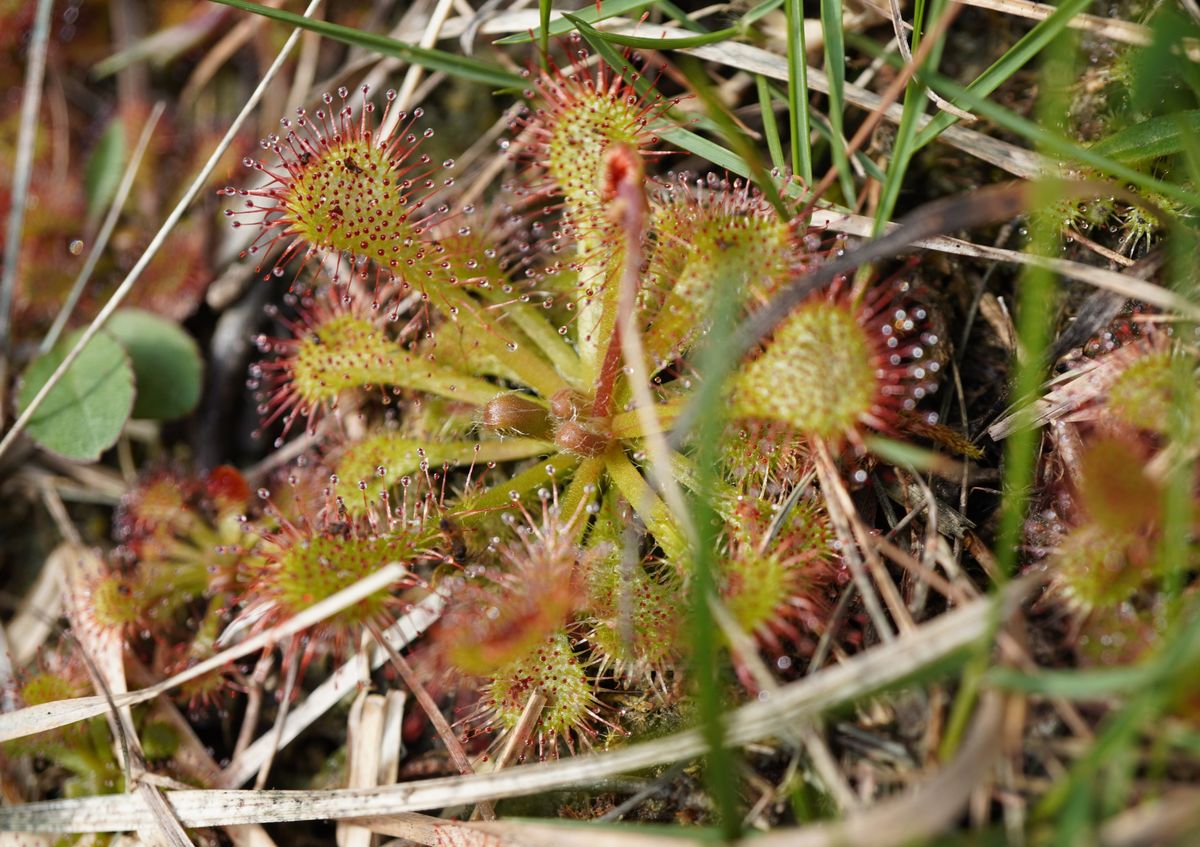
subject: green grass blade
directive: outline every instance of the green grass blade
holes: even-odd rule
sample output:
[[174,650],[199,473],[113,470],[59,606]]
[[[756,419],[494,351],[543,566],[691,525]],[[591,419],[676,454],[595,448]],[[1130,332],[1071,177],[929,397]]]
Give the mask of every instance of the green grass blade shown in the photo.
[[[1030,264],[1024,268],[1017,287],[1016,325],[1019,349],[1024,353],[1014,361],[1010,397],[1021,400],[1038,396],[1045,376],[1045,352],[1052,340],[1052,323],[1057,302],[1056,281],[1051,271]],[[1037,471],[1037,459],[1041,433],[1040,427],[1024,426],[1005,439],[999,523],[994,544],[997,562],[994,580],[1002,585],[1016,570],[1025,535],[1026,516]],[[952,708],[941,748],[943,756],[957,746],[989,662],[990,646],[980,642]],[[1072,40],[1065,38],[1054,44],[1042,69],[1038,117],[1044,119],[1065,112],[1063,92],[1045,82],[1061,78],[1072,65]],[[1058,226],[1034,226],[1027,252],[1043,256],[1058,256],[1061,238]],[[1030,214],[1052,209],[1059,197],[1052,182],[1036,182],[1031,185]]]
[[800,176],[806,186],[813,185],[813,173],[808,92],[808,84],[803,5],[802,0],[786,0],[788,84],[787,100],[789,107],[792,161],[793,173]]
[[916,149],[915,140],[918,120],[925,110],[926,99],[924,84],[911,79],[904,99],[902,116],[897,128],[882,188],[879,204],[876,211],[873,233],[876,237],[881,234],[893,218],[911,158]]
[[704,26],[690,18],[688,13],[669,0],[659,0],[656,4],[656,8],[663,12],[682,27],[698,33],[703,33],[707,31]]
[[[613,44],[640,49],[662,50],[691,48],[725,41],[740,34],[741,27],[731,27],[694,36],[671,38],[658,38],[627,35],[596,30],[597,37]],[[563,15],[567,20],[575,20],[573,15]]]
[[[1065,0],[1052,14],[1036,25],[998,60],[967,87],[980,98],[989,95],[1040,52],[1056,37],[1065,30],[1070,20],[1090,5],[1089,0]],[[951,113],[941,112],[917,135],[916,148],[921,148],[958,120]],[[973,111],[969,102],[952,101],[959,106]]]
[[1181,152],[1187,140],[1200,135],[1200,110],[1192,110],[1155,117],[1124,128],[1092,145],[1092,151],[1118,162],[1133,165]]
[[[1176,617],[1186,589],[1188,573],[1194,565],[1193,545],[1194,485],[1196,461],[1191,451],[1184,450],[1169,470],[1162,510],[1162,540],[1159,551],[1160,561],[1164,563],[1163,592],[1168,600],[1171,618]],[[1172,361],[1171,377],[1172,409],[1169,422],[1169,435],[1173,445],[1188,445],[1196,443],[1198,409],[1194,365],[1190,356],[1175,356]],[[1196,296],[1195,256],[1200,240],[1193,221],[1173,218],[1166,228],[1167,268],[1169,285],[1181,296],[1192,298]],[[1166,116],[1173,119],[1183,167],[1174,169],[1176,179],[1189,179],[1194,186],[1200,175],[1200,142],[1197,138],[1194,120],[1200,113],[1193,111]],[[1181,338],[1196,336],[1195,321],[1182,320],[1172,329]]]
[[709,377],[703,381],[696,401],[704,411],[695,433],[698,448],[696,457],[698,494],[693,500],[693,522],[698,536],[689,586],[692,667],[702,731],[711,750],[706,757],[705,778],[719,814],[722,830],[730,841],[738,836],[737,784],[733,752],[724,745],[721,663],[718,654],[717,626],[708,599],[718,593],[716,550],[721,521],[715,503],[719,483],[718,472],[721,434],[724,426],[721,389],[728,359],[727,349],[733,332],[738,285],[722,279],[714,288],[712,323],[698,361],[699,372]]
[[[609,18],[618,16],[641,9],[649,4],[649,0],[605,0],[601,5],[598,13],[594,4],[589,3],[587,7],[574,13],[575,16],[590,24]],[[518,33],[499,39],[493,43],[499,45],[523,44],[536,40],[540,43],[542,39],[565,34],[573,29],[571,22],[561,19],[550,23],[544,36],[542,28],[531,34],[527,32]]]
[[821,0],[821,20],[825,43],[826,72],[829,80],[829,119],[831,131],[831,150],[833,162],[839,177],[839,182],[844,198],[848,205],[853,205],[856,192],[847,154],[844,135],[845,83],[845,41],[842,27],[843,17],[843,5],[841,0]]
[[1089,670],[1045,671],[1034,674],[1024,673],[1011,668],[993,668],[986,674],[985,681],[989,684],[1009,690],[1049,697],[1059,697],[1070,700],[1094,700],[1126,695],[1146,685],[1158,683],[1157,669],[1153,667],[1137,666],[1127,666]]
[[539,23],[538,40],[543,68],[549,68],[549,43],[550,21],[552,9],[552,0],[539,0]]
[[328,38],[413,63],[434,71],[440,71],[456,77],[500,88],[522,88],[528,81],[493,64],[477,59],[413,45],[383,36],[269,7],[243,0],[213,0],[219,3],[313,32]]
[[[1025,354],[1014,362],[1013,398],[1029,398],[1037,395],[1045,378],[1044,354],[1051,340],[1056,301],[1055,281],[1050,271],[1027,265],[1019,282],[1016,319],[1019,347]],[[1024,533],[1025,510],[1034,478],[1040,428],[1024,427],[1006,441],[1003,494],[1000,524],[996,543],[1001,579],[1014,573]],[[1066,111],[1064,92],[1047,83],[1062,78],[1074,64],[1072,55],[1073,39],[1065,37],[1053,45],[1042,67],[1037,111],[1039,119],[1045,121]],[[1028,251],[1045,256],[1058,256],[1060,251],[1060,234],[1055,226],[1033,227]],[[1050,183],[1035,183],[1029,214],[1051,213],[1058,198]]]
[[750,167],[742,157],[714,142],[681,127],[670,127],[656,130],[657,134],[664,140],[681,149],[705,159],[713,165],[749,179],[751,173]]
[[[927,101],[925,86],[915,73],[910,79],[906,87],[901,120],[898,124],[875,218],[874,233],[877,237],[882,232],[893,217],[905,176],[914,151],[918,120],[925,110]],[[913,28],[911,46],[911,54],[915,56],[921,41],[925,8],[925,0],[916,0],[913,13]]]
[[766,0],[748,11],[741,19],[738,25],[740,29],[745,30],[760,19],[783,5],[784,0]]
[[755,80],[762,118],[763,132],[766,139],[773,166],[780,171],[785,170],[786,166],[778,124],[774,113],[773,104],[769,83],[765,77],[756,75]]
[[709,116],[735,148],[740,157],[749,167],[754,181],[767,199],[774,207],[782,219],[788,219],[789,211],[774,180],[758,157],[756,148],[741,130],[715,94],[699,62],[689,57],[681,57],[679,65],[707,110]]
[[931,72],[925,75],[927,83],[945,96],[955,99],[959,105],[1041,146],[1047,155],[1073,161],[1127,182],[1150,193],[1157,193],[1193,207],[1200,207],[1200,194],[1153,177],[1101,154],[1092,149],[1083,147],[1044,127],[1040,123],[1023,118],[1003,107],[988,100],[983,96],[940,75]]
[[[884,173],[869,155],[860,150],[854,154],[854,158],[869,176],[882,182],[885,177]],[[823,116],[816,112],[811,112],[811,129],[827,143],[832,143],[832,129],[829,123]]]

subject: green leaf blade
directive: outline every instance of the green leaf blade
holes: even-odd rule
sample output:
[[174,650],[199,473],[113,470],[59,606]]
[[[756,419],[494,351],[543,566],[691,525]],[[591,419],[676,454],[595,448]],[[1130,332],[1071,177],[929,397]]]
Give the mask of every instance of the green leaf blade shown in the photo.
[[1092,145],[1090,151],[1124,164],[1135,165],[1180,152],[1186,139],[1200,134],[1200,110],[1190,110],[1183,112],[1156,117],[1126,127]]
[[[590,3],[573,14],[588,23],[595,23],[602,20],[638,10],[648,5],[648,0],[607,0],[600,4],[599,13],[594,4]],[[537,31],[516,33],[499,39],[493,43],[499,45],[508,45],[528,43],[536,39],[540,42],[544,35],[540,26]],[[550,22],[546,37],[556,37],[571,31],[574,25],[563,17]]]
[[120,182],[125,155],[125,136],[123,124],[119,117],[114,117],[100,137],[86,164],[85,175],[85,192],[87,199],[87,217],[89,221],[96,221],[112,200]]
[[137,309],[124,309],[115,313],[105,327],[125,348],[130,357],[138,389],[132,417],[170,420],[189,414],[200,401],[203,376],[203,363],[200,351],[194,340],[176,324],[152,313]]
[[[39,446],[70,459],[84,461],[96,461],[102,453],[115,443],[133,408],[135,393],[133,368],[125,351],[117,341],[105,333],[98,333],[84,348],[79,357],[50,392],[28,425],[27,432]],[[33,361],[25,372],[18,395],[18,407],[24,410],[77,342],[80,333],[73,333],[62,340],[47,353]]]

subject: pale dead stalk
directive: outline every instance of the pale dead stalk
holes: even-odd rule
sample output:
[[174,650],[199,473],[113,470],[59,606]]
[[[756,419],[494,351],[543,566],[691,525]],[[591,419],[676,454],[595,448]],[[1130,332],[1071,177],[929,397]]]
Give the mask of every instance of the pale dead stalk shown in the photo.
[[[841,539],[844,554],[851,554],[848,559],[856,558],[860,550],[883,599],[902,632],[909,633],[915,629],[915,624],[895,585],[873,546],[870,534],[859,518],[855,507],[838,473],[828,445],[824,440],[818,438],[815,442],[814,456],[831,517],[840,536],[844,533],[848,536]],[[871,584],[863,571],[863,582]],[[879,609],[880,620],[886,620]],[[890,625],[886,632],[891,634]],[[858,565],[862,568],[862,558]],[[863,593],[863,585],[858,587]],[[833,518],[836,510],[838,517]]]
[[[383,647],[389,659],[399,672],[406,686],[415,697],[427,715],[460,773],[466,775],[475,772],[460,741],[438,706],[426,689],[409,662],[390,643],[379,628],[374,622],[368,621],[367,628],[379,646]],[[494,819],[495,813],[490,803],[480,803],[480,813],[486,820]]]

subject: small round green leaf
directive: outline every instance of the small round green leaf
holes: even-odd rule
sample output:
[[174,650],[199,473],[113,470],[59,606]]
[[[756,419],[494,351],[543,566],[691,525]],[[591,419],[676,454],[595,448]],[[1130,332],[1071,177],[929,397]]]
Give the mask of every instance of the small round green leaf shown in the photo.
[[115,313],[106,326],[106,330],[118,339],[130,355],[137,382],[137,397],[132,417],[166,420],[180,417],[191,412],[199,402],[202,384],[203,366],[200,352],[194,340],[175,323],[152,313],[136,309],[124,309]]
[[[27,432],[40,446],[71,459],[95,462],[101,453],[115,443],[132,409],[134,398],[134,373],[124,349],[110,336],[102,332],[92,339],[31,418]],[[18,397],[19,408],[24,410],[79,339],[78,331],[64,338],[52,349],[32,362],[24,374]]]

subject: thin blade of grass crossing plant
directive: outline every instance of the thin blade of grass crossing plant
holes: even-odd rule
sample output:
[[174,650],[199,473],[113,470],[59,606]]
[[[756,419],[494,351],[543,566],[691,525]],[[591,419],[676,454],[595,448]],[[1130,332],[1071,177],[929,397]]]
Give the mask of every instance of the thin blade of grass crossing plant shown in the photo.
[[549,70],[549,50],[550,22],[552,10],[552,0],[539,0],[538,4],[539,10],[539,28],[537,34],[541,62],[544,70]]
[[[1194,477],[1196,460],[1191,451],[1185,451],[1183,457],[1175,463],[1168,475],[1166,493],[1162,508],[1163,536],[1159,551],[1160,561],[1167,563],[1163,587],[1174,615],[1182,605],[1191,558],[1188,551],[1192,543],[1191,516],[1195,507],[1192,481]],[[1197,292],[1194,264],[1200,239],[1195,228],[1185,219],[1173,219],[1167,226],[1167,269],[1170,288],[1182,296],[1195,299]],[[1172,410],[1168,435],[1174,445],[1195,444],[1198,413],[1195,390],[1195,376],[1188,364],[1188,357],[1174,357],[1171,373]],[[1185,171],[1193,186],[1200,175],[1200,140],[1186,128],[1195,112],[1171,115],[1178,131]],[[1179,338],[1195,336],[1196,318],[1187,316],[1174,330]]]
[[708,79],[698,61],[689,57],[680,57],[679,66],[703,104],[710,118],[719,128],[736,150],[740,157],[750,168],[753,180],[781,217],[786,220],[791,216],[775,182],[759,158],[755,147],[737,125],[713,91]]
[[701,34],[707,31],[703,25],[689,17],[689,14],[670,0],[658,0],[656,5],[659,9],[682,27],[690,31]]
[[[727,40],[738,35],[740,30],[737,26],[697,35],[675,38],[660,38],[633,36],[608,32],[597,31],[598,37],[610,43],[621,46],[654,50],[684,49],[716,43]],[[564,15],[569,20],[573,19],[571,15]]]
[[[1172,167],[1163,174],[1166,179],[1195,186],[1200,175],[1200,141],[1196,139],[1197,111],[1186,107],[1196,105],[1200,92],[1192,55],[1185,50],[1199,30],[1195,21],[1168,7],[1161,10],[1154,20],[1153,42],[1137,54],[1133,86],[1133,105],[1151,114],[1162,111],[1166,114],[1142,124],[1155,129],[1140,138],[1140,147],[1164,154],[1178,150],[1182,167]],[[1162,538],[1156,552],[1163,565],[1162,591],[1167,600],[1170,618],[1174,623],[1185,608],[1188,573],[1192,566],[1195,454],[1186,448],[1168,471],[1161,518]],[[1189,356],[1174,356],[1170,375],[1171,411],[1168,417],[1167,433],[1173,448],[1196,443],[1198,413],[1195,376]],[[1192,299],[1196,297],[1195,257],[1200,238],[1186,214],[1165,222],[1168,287],[1181,296]],[[1196,320],[1183,319],[1172,328],[1177,338],[1195,337]],[[1158,147],[1152,140],[1156,136],[1165,142]],[[1112,143],[1113,135],[1096,146]],[[1132,129],[1116,135],[1128,135]]]
[[737,837],[739,827],[735,756],[725,745],[726,724],[721,707],[723,685],[716,624],[709,600],[718,595],[716,555],[719,517],[714,503],[723,417],[722,378],[707,379],[707,375],[718,370],[717,363],[729,356],[738,293],[735,281],[720,280],[715,286],[711,325],[698,361],[699,371],[706,376],[695,402],[702,415],[697,434],[697,496],[692,500],[693,524],[697,534],[689,592],[692,653],[692,675],[695,680],[702,734],[709,748],[705,771],[705,778],[718,810],[721,829],[729,839]]
[[[1050,344],[1056,292],[1053,273],[1037,267],[1026,267],[1018,291],[1017,314],[1018,342],[1025,355],[1017,361],[1012,395],[1018,398],[1032,396],[1037,392],[1044,377],[1044,350]],[[1030,428],[1015,433],[1007,442],[1001,520],[996,543],[1001,572],[1005,577],[1015,572],[1017,551],[1021,548],[1021,537],[1028,491],[1034,480],[1038,430]],[[1035,228],[1029,251],[1046,256],[1058,255],[1059,235],[1053,227],[1044,226]],[[1050,210],[1059,199],[1049,186],[1035,184],[1032,189],[1030,211]],[[1048,110],[1067,106],[1055,98],[1043,107]],[[1052,55],[1047,65],[1064,61],[1064,57]]]
[[[867,175],[876,180],[882,182],[885,177],[882,170],[871,157],[858,150],[853,153],[852,158],[862,169]],[[813,112],[810,116],[810,125],[812,132],[827,142],[831,139],[832,133],[828,120],[819,113]],[[811,202],[813,192],[810,188],[807,193],[794,183],[790,183],[785,190],[788,196],[804,196],[805,200]],[[836,204],[823,198],[819,198],[831,208],[850,208],[844,204]],[[836,169],[832,169],[832,173],[836,176]]]
[[763,0],[744,14],[740,20],[736,28],[743,33],[754,23],[777,9],[782,5],[784,0]]
[[987,672],[985,679],[988,684],[1008,690],[1050,697],[1059,697],[1070,700],[1096,700],[1122,696],[1143,687],[1161,683],[1160,670],[1154,665],[1145,666],[1139,665],[1088,670],[1024,672],[1009,668],[996,668]]
[[962,462],[934,450],[881,436],[870,436],[865,439],[866,448],[873,454],[892,464],[909,466],[917,470],[934,474],[947,479],[957,479],[965,469]]
[[810,120],[809,116],[807,52],[804,25],[804,13],[802,0],[785,0],[785,6],[788,36],[787,45],[787,72],[789,114],[791,137],[792,171],[802,178],[806,186],[812,186],[813,178]]
[[[1025,355],[1016,359],[1011,396],[1018,398],[1033,397],[1038,391],[1048,366],[1044,354],[1052,342],[1052,324],[1056,301],[1055,278],[1049,270],[1035,266],[1025,266],[1017,293],[1017,331],[1019,348]],[[1040,430],[1032,427],[1018,430],[1006,441],[999,526],[995,543],[997,566],[994,577],[1001,585],[1014,574],[1023,542],[1026,513],[1036,475]],[[1073,42],[1064,39],[1053,42],[1041,71],[1039,116],[1044,122],[1066,112],[1065,89],[1056,88],[1052,82],[1071,70]],[[978,686],[987,667],[989,655],[982,649],[977,652],[964,676],[964,684],[954,702],[940,749],[944,759],[956,749],[978,693]],[[1048,257],[1058,255],[1060,236],[1057,228],[1043,225],[1035,228],[1028,251]],[[1051,209],[1060,198],[1050,182],[1031,184],[1028,206],[1031,213]]]
[[781,171],[786,168],[782,142],[777,121],[775,116],[770,86],[766,78],[760,75],[755,75],[755,81],[763,125],[763,133],[766,138],[773,167]]
[[843,6],[841,0],[821,0],[820,13],[824,42],[827,75],[829,80],[829,107],[828,112],[831,131],[831,149],[833,162],[838,171],[844,202],[852,206],[855,195],[853,177],[846,152],[846,144],[843,132],[846,99],[844,91],[846,58],[843,28]]
[[[573,785],[593,784],[605,777],[695,757],[707,749],[699,729],[688,731],[610,751],[514,768],[493,774],[423,780],[368,790],[296,791],[234,791],[188,790],[171,792],[170,799],[185,827],[372,816],[425,810],[488,799],[535,794]],[[1006,619],[1030,592],[1035,581],[1025,579],[1013,581],[994,598],[983,598],[939,616],[893,644],[874,647],[781,688],[777,696],[743,705],[725,716],[729,744],[744,744],[778,734],[781,726],[799,723],[917,676],[925,669],[945,669],[946,663],[991,632],[994,619]],[[136,797],[107,796],[0,807],[0,831],[125,831],[149,821],[148,812]]]
[[[914,151],[914,144],[919,116],[924,113],[926,106],[925,87],[915,73],[906,86],[902,116],[897,128],[876,214],[874,235],[880,234],[890,220],[900,193],[911,156]],[[914,4],[911,52],[916,55],[920,42],[925,4],[923,0],[919,0]]]
[[1188,139],[1200,135],[1200,109],[1160,116],[1125,127],[1097,142],[1091,147],[1093,151],[1125,164],[1143,163],[1182,151]]
[[[981,98],[985,98],[1013,75],[1067,28],[1070,20],[1089,6],[1089,0],[1064,0],[1049,17],[1037,24],[999,59],[966,88]],[[947,112],[940,112],[918,134],[915,141],[915,149],[920,149],[959,119]],[[971,103],[962,101],[956,94],[949,97],[955,105],[973,112],[977,111]]]
[[[590,3],[575,13],[578,18],[588,23],[594,23],[604,19],[634,11],[648,5],[648,0],[606,0],[600,4],[598,11],[595,5]],[[551,36],[560,36],[574,29],[574,23],[564,20],[565,16],[549,23],[548,33],[543,33],[541,28],[533,32],[520,32],[500,39],[494,42],[498,45],[523,44],[536,39],[540,42],[544,38]]]
[[331,39],[420,65],[430,70],[443,72],[455,77],[505,89],[522,88],[526,82],[521,77],[482,60],[461,56],[431,48],[423,48],[387,37],[265,6],[240,0],[214,0],[216,2],[310,31]]
[[[1187,586],[1187,575],[1192,566],[1193,516],[1195,510],[1194,485],[1196,459],[1193,451],[1185,450],[1169,470],[1162,512],[1163,537],[1158,550],[1160,561],[1166,564],[1163,586],[1173,616],[1179,612]],[[1170,380],[1171,402],[1168,430],[1171,445],[1188,445],[1196,443],[1197,419],[1196,377],[1189,356],[1172,357]],[[1198,244],[1197,233],[1183,221],[1172,221],[1169,230],[1167,267],[1172,288],[1184,296],[1196,296],[1194,263]],[[1196,321],[1182,319],[1173,329],[1179,338],[1195,337]],[[1192,137],[1187,144],[1191,147],[1199,146]],[[1195,177],[1195,164],[1188,168]],[[1189,157],[1194,163],[1196,155]]]

